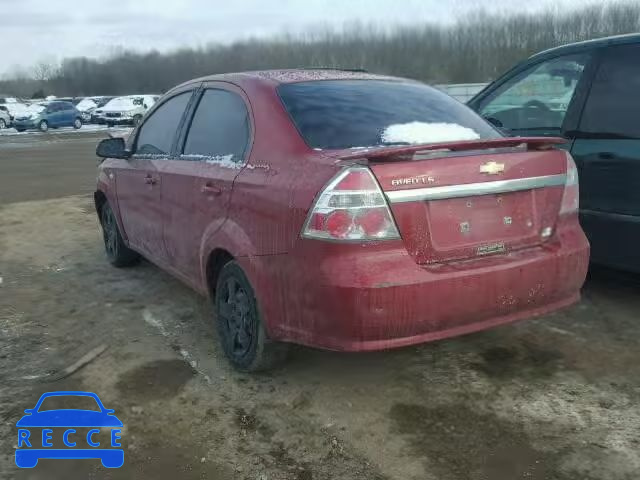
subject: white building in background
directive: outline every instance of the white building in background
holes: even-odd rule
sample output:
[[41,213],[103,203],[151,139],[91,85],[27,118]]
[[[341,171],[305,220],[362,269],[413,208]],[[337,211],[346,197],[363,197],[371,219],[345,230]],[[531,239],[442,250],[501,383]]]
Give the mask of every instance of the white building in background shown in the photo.
[[436,85],[433,86],[437,88],[463,103],[467,102],[489,84],[487,83],[469,83],[467,84],[458,84]]

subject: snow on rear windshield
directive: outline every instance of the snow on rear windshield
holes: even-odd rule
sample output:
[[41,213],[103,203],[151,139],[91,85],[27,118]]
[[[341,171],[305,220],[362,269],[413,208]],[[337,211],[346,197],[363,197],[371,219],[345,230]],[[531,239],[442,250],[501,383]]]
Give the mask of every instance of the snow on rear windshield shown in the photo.
[[472,129],[453,123],[436,123],[413,122],[409,123],[391,125],[382,132],[381,139],[383,143],[401,143],[418,144],[466,140],[475,140],[480,138],[480,135]]
[[379,80],[328,80],[283,84],[278,87],[278,92],[295,125],[310,147],[321,149],[338,149],[396,144],[429,143],[464,140],[496,138],[502,136],[473,111],[440,91],[419,83]]

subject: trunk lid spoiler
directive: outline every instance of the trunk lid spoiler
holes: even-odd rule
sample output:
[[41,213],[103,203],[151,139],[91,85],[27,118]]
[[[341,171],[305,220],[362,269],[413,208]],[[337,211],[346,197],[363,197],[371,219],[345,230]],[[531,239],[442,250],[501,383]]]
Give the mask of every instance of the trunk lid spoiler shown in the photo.
[[356,150],[351,150],[346,154],[340,154],[339,159],[346,160],[368,159],[374,161],[397,160],[407,160],[416,154],[425,153],[471,151],[521,147],[529,151],[551,150],[554,145],[567,143],[566,139],[559,137],[508,137],[504,138],[451,142],[395,146],[385,146],[365,148]]

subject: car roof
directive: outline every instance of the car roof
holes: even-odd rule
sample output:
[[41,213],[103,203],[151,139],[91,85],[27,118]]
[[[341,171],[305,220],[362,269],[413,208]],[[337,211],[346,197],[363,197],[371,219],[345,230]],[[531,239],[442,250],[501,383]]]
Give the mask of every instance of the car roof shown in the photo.
[[640,43],[640,33],[629,34],[613,36],[583,41],[556,47],[539,52],[530,57],[530,59],[538,59],[542,57],[562,55],[576,53],[586,50],[608,46],[631,44],[636,43]]
[[197,78],[186,82],[174,88],[177,88],[194,83],[217,81],[234,83],[240,85],[251,83],[263,83],[274,85],[311,81],[334,80],[386,80],[410,82],[412,80],[396,77],[369,73],[362,70],[347,70],[324,68],[312,68],[310,69],[284,69],[252,71],[218,74]]

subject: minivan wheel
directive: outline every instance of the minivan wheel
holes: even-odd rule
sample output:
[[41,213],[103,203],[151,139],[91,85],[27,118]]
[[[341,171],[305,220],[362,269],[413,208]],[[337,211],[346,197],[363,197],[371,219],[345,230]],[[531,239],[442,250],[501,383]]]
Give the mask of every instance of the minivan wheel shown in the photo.
[[7,125],[4,119],[0,119],[0,129],[4,129],[7,128]]
[[42,132],[47,132],[49,128],[48,122],[46,120],[42,120],[38,125],[39,130]]
[[139,261],[140,255],[126,246],[120,233],[116,220],[115,215],[109,204],[105,203],[102,207],[100,213],[100,219],[103,232],[103,239],[105,247],[105,251],[109,262],[116,267],[124,267],[133,265]]
[[74,129],[79,129],[81,128],[83,124],[81,119],[80,118],[76,118],[74,121],[73,125]]
[[269,340],[262,322],[259,310],[253,289],[243,271],[235,261],[231,261],[224,266],[218,278],[215,295],[215,311],[217,319],[217,327],[219,335],[225,354],[233,366],[240,371],[252,372],[270,369],[285,360],[289,345]]

